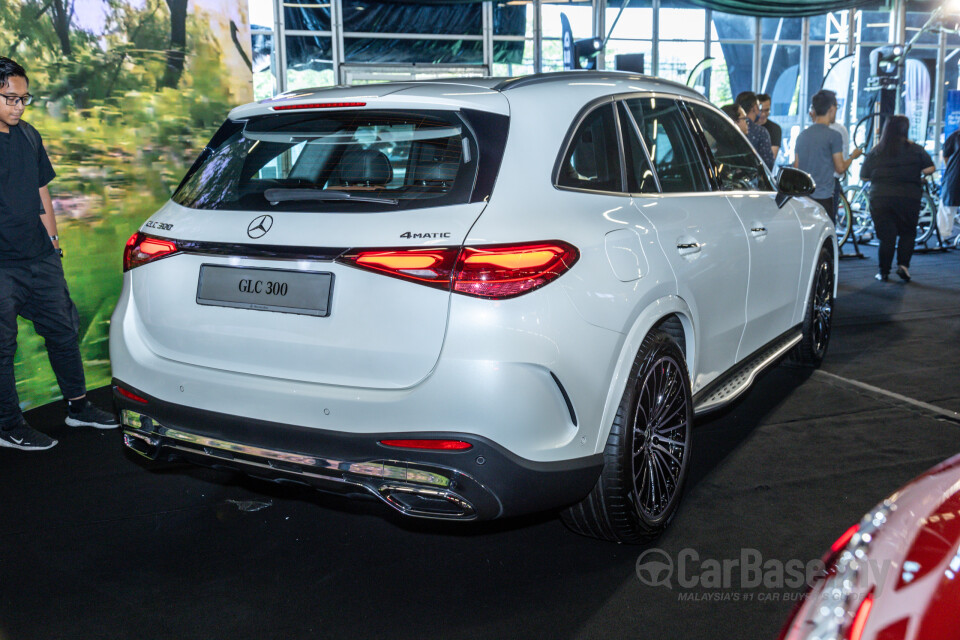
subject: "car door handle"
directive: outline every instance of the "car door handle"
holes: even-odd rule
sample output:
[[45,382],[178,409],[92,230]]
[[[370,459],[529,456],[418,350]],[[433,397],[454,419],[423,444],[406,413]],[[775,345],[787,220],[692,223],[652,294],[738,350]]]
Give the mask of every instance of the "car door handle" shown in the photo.
[[751,228],[751,233],[756,237],[763,236],[767,235],[767,228],[764,226],[755,226]]
[[688,255],[700,252],[701,250],[701,244],[697,242],[683,242],[676,245],[680,255]]

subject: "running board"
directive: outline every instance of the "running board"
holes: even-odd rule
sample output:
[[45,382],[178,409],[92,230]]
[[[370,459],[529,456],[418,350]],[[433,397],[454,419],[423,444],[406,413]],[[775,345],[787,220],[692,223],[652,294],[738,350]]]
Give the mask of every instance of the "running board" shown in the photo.
[[710,385],[705,389],[694,396],[694,414],[700,414],[715,410],[733,401],[749,388],[759,373],[776,362],[798,344],[802,339],[802,332],[786,334],[759,351],[750,359],[734,368],[729,374],[724,376],[718,383]]

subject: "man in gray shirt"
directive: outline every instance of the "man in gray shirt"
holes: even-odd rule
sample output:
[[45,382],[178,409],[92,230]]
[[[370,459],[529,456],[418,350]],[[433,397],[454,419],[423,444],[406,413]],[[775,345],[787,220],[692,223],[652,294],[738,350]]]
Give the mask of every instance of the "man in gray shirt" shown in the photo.
[[842,135],[829,126],[835,117],[837,106],[835,95],[829,91],[820,91],[812,97],[814,123],[799,135],[796,142],[794,167],[807,172],[813,177],[816,187],[811,197],[823,207],[832,220],[836,223],[836,208],[834,198],[835,172],[841,174],[847,170],[852,162],[862,154],[862,150],[858,148],[845,160]]

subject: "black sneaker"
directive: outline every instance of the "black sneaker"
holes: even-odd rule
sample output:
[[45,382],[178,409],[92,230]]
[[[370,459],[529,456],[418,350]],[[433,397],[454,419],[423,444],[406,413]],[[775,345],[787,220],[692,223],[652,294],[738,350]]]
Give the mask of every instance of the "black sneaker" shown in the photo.
[[49,449],[56,445],[58,441],[42,433],[35,430],[25,421],[21,420],[20,424],[8,430],[0,430],[0,447],[6,447],[24,450],[44,450]]
[[87,426],[102,429],[113,429],[119,427],[119,423],[113,415],[93,405],[87,400],[79,411],[68,410],[68,414],[64,422],[69,426],[76,427]]

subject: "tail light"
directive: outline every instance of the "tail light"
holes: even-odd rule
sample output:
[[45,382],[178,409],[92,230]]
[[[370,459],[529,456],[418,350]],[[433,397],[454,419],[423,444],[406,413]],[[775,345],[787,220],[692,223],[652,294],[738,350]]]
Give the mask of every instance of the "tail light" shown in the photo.
[[144,398],[118,385],[114,387],[114,388],[120,396],[136,402],[145,404],[149,402]]
[[471,449],[472,445],[466,442],[455,440],[427,439],[398,439],[394,440],[383,440],[379,443],[387,446],[401,448],[446,451],[461,451]]
[[874,593],[871,591],[862,602],[858,608],[846,637],[847,640],[861,640],[861,638],[874,602]]
[[511,298],[539,288],[553,281],[571,268],[579,258],[579,250],[561,240],[535,243],[448,248],[372,250],[356,249],[344,254],[338,260],[349,265],[441,289],[476,297],[495,299]]
[[127,242],[123,258],[123,271],[125,272],[153,261],[173,254],[179,251],[176,241],[151,237],[136,231]]

